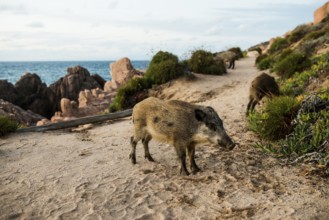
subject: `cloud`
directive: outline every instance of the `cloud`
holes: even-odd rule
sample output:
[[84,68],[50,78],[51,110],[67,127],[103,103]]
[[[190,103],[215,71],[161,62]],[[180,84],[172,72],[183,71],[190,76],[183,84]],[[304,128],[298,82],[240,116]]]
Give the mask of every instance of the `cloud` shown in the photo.
[[7,12],[15,14],[28,14],[25,6],[21,4],[19,5],[14,5],[4,4],[0,4],[0,12]]
[[117,0],[113,0],[115,1],[111,1],[108,6],[109,9],[112,10],[116,9],[119,3],[119,1]]
[[41,22],[36,21],[36,22],[29,23],[27,26],[33,28],[44,28],[45,27],[43,23]]

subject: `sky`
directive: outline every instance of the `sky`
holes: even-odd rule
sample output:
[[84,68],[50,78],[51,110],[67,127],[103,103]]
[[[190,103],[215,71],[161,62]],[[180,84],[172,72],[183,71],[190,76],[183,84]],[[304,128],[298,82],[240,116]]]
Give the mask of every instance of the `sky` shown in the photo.
[[171,52],[181,59],[187,59],[193,50],[204,49],[213,52],[217,52],[234,47],[239,47],[244,50],[254,45],[268,40],[273,37],[280,36],[299,25],[312,22],[314,11],[325,3],[326,0],[201,0],[77,0],[0,0],[0,61],[35,61],[88,60],[117,60],[125,56],[133,60],[150,60],[158,50]]

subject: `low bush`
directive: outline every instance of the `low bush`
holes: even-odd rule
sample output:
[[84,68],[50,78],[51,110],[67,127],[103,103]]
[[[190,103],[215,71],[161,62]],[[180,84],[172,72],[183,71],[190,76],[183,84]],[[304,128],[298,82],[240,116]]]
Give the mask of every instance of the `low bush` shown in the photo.
[[152,59],[148,68],[145,74],[145,77],[149,79],[152,84],[158,85],[163,84],[173,79],[175,79],[183,75],[184,73],[184,66],[179,61],[177,56],[172,54],[168,52],[159,51]]
[[277,140],[284,137],[292,131],[292,127],[291,122],[295,118],[298,108],[299,104],[298,100],[292,97],[286,96],[278,96],[266,102],[264,110],[261,112],[254,112],[250,113],[248,117],[249,121],[249,125],[251,129],[255,132],[261,137],[268,140]]
[[219,60],[215,61],[215,60],[212,53],[204,50],[197,50],[193,52],[191,57],[188,61],[189,68],[194,72],[198,73],[216,75],[221,75],[225,73],[226,73],[226,69],[225,64],[223,61]]
[[0,136],[2,136],[9,133],[14,132],[18,129],[19,125],[16,121],[5,116],[1,116],[0,114]]
[[288,78],[292,76],[295,72],[301,72],[305,70],[311,66],[311,62],[305,54],[292,53],[288,55],[283,59],[278,62],[275,63],[272,69],[274,71],[282,78]]
[[293,76],[288,79],[281,80],[280,85],[281,89],[281,93],[287,95],[292,95],[297,96],[301,94],[309,83],[311,79],[316,78],[318,77],[320,73],[329,71],[329,53],[318,56],[314,57],[312,60],[312,64],[311,68],[300,73],[296,72]]
[[[273,56],[267,55],[260,55],[263,57],[259,59],[257,64],[257,68],[260,70],[264,70],[269,69],[273,66],[274,62],[275,62]],[[257,63],[257,60],[256,61]]]
[[134,106],[134,104],[141,100],[138,99],[139,95],[137,94],[141,93],[145,93],[145,90],[149,89],[151,87],[151,83],[148,78],[142,77],[144,78],[136,78],[129,80],[127,84],[122,87],[118,90],[116,95],[114,99],[109,108],[110,112],[120,111],[124,109],[130,108]]
[[285,38],[277,38],[272,44],[269,49],[269,53],[272,54],[277,51],[281,50],[287,47],[289,44],[288,40]]
[[310,26],[305,24],[304,25],[300,25],[295,28],[287,38],[289,42],[290,43],[294,43],[300,40],[308,33],[309,33]]

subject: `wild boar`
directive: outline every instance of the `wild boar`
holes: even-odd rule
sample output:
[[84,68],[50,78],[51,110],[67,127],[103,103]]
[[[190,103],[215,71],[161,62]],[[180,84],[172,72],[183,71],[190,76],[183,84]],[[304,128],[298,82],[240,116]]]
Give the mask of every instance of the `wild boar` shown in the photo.
[[186,165],[186,152],[188,153],[191,172],[194,174],[200,170],[194,159],[195,151],[195,146],[204,143],[208,143],[223,146],[230,150],[234,148],[235,145],[224,129],[222,121],[216,112],[212,107],[191,104],[183,101],[173,100],[164,101],[154,97],[150,97],[135,105],[133,109],[133,114],[134,134],[131,138],[131,152],[129,156],[134,165],[136,162],[136,146],[139,140],[142,140],[145,156],[149,161],[154,161],[149,151],[148,143],[153,138],[161,142],[165,142],[173,145],[181,164],[180,174],[189,175]]
[[280,94],[279,87],[274,78],[274,77],[271,76],[265,73],[262,73],[262,74],[258,76],[252,81],[249,92],[249,102],[247,106],[247,110],[246,113],[248,116],[249,112],[249,111],[253,111],[255,107],[264,96],[271,98]]

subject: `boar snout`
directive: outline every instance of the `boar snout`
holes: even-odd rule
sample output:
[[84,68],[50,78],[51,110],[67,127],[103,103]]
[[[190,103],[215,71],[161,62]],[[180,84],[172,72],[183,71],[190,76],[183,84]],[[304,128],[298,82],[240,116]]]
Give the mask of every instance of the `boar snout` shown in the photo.
[[233,150],[235,146],[235,144],[231,139],[230,137],[226,135],[227,136],[223,138],[218,140],[218,144],[228,150]]

